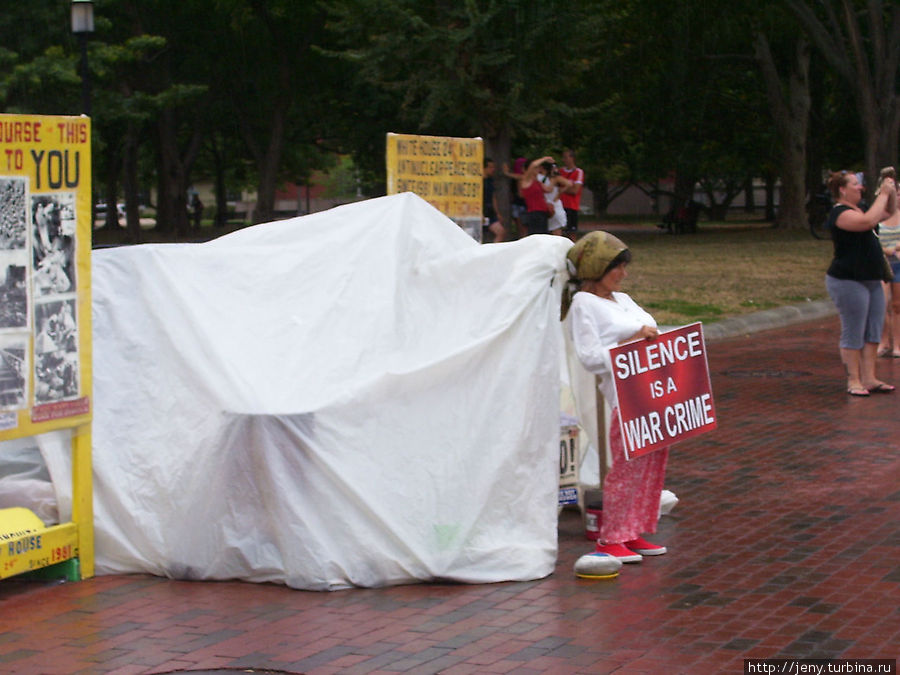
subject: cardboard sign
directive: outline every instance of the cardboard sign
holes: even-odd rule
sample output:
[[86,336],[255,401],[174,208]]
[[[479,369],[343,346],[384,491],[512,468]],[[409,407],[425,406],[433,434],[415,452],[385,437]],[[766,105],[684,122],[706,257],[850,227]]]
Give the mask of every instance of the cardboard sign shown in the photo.
[[578,479],[577,470],[579,462],[578,443],[579,430],[577,424],[560,425],[560,453],[559,466],[560,472],[558,505],[578,504]]
[[483,143],[482,138],[441,137],[388,133],[386,157],[387,173],[387,195],[409,191],[417,194],[453,220],[477,240],[481,241],[483,179],[482,175]]
[[626,451],[626,458],[631,459],[668,446],[674,443],[716,429],[716,419],[702,328],[700,322],[663,333],[655,340],[640,340],[616,347],[610,350],[614,382],[618,398],[621,429]]

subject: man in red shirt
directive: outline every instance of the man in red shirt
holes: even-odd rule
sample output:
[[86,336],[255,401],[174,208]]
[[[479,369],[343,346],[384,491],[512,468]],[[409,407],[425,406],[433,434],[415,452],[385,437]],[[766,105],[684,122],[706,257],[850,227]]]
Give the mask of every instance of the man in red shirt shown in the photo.
[[561,192],[560,197],[566,213],[566,221],[565,232],[571,239],[577,231],[579,209],[584,182],[584,171],[576,166],[574,152],[570,149],[565,149],[562,157],[564,166],[559,168],[559,174],[570,181],[571,185]]

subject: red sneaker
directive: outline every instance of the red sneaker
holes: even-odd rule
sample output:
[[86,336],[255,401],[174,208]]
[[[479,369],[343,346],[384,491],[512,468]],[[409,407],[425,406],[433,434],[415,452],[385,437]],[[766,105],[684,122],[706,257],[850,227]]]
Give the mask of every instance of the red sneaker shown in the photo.
[[665,554],[667,551],[666,547],[654,544],[640,537],[625,543],[625,546],[637,553],[649,556]]
[[620,544],[603,544],[598,541],[596,548],[596,552],[603,553],[615,557],[624,563],[631,562],[639,562],[643,559],[641,555],[631,550],[624,545]]

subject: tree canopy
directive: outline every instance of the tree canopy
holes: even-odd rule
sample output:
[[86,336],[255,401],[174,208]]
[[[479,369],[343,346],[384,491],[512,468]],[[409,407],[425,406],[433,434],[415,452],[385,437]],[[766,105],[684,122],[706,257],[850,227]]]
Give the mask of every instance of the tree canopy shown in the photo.
[[[878,0],[785,0],[763,4],[742,0],[681,0],[669,4],[632,0],[456,0],[336,0],[302,3],[285,0],[97,0],[88,53],[93,101],[95,191],[97,198],[112,202],[124,194],[132,240],[140,236],[137,207],[144,194],[154,188],[159,228],[186,232],[188,192],[195,181],[212,180],[216,186],[218,219],[224,218],[226,193],[249,187],[258,193],[257,222],[275,217],[275,190],[286,182],[305,182],[314,171],[353,161],[358,183],[369,196],[384,190],[384,144],[387,131],[484,137],[486,153],[500,165],[517,155],[533,156],[574,148],[601,209],[631,184],[655,195],[692,196],[697,185],[708,192],[708,209],[720,214],[754,176],[781,185],[780,227],[803,226],[803,205],[825,168],[864,168],[870,173],[897,160],[899,119],[900,6]],[[11,4],[0,16],[0,103],[5,112],[72,114],[80,111],[79,49],[68,27],[68,5],[45,0]]]

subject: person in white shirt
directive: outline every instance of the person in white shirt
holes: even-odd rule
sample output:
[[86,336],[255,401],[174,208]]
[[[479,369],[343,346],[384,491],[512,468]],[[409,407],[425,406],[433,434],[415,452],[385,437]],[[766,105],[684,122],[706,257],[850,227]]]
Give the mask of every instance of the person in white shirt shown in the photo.
[[561,191],[571,188],[572,182],[560,175],[557,165],[551,162],[545,162],[541,167],[538,177],[539,181],[545,186],[545,199],[551,212],[548,222],[548,230],[550,234],[561,235],[566,227],[566,212],[561,197]]
[[563,294],[562,320],[569,312],[572,339],[576,354],[582,365],[600,378],[599,389],[612,410],[609,434],[612,465],[603,482],[603,509],[597,551],[613,556],[624,562],[639,562],[643,556],[665,554],[666,548],[643,539],[642,533],[655,533],[668,455],[667,447],[627,461],[618,421],[618,403],[613,381],[609,350],[618,345],[640,339],[652,340],[659,335],[656,320],[620,289],[632,254],[623,242],[607,232],[595,231],[580,239],[570,250],[567,257],[571,279]]
[[[877,235],[883,251],[894,275],[891,282],[885,282],[883,286],[886,298],[886,318],[880,344],[877,352],[879,356],[890,356],[894,358],[900,358],[900,199],[898,199],[890,216],[880,222]],[[882,181],[886,175],[892,175],[893,167],[888,167],[882,170]],[[894,188],[900,198],[900,185],[895,184]],[[880,184],[876,196],[881,191]]]

